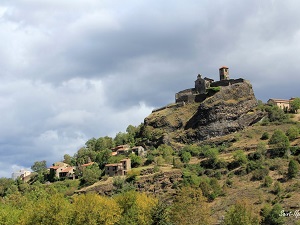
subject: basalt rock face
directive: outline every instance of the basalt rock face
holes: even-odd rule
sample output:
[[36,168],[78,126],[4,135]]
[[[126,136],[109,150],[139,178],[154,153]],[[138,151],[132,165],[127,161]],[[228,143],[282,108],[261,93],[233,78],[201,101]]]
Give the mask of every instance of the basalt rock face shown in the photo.
[[220,87],[220,91],[209,97],[200,103],[192,103],[181,106],[177,105],[154,112],[145,119],[141,134],[144,138],[146,137],[150,145],[158,145],[163,143],[167,144],[172,141],[184,143],[192,143],[202,141],[212,137],[222,136],[244,129],[244,128],[257,122],[263,118],[264,114],[260,111],[256,109],[257,101],[253,92],[252,85],[246,81],[237,83],[227,86]]

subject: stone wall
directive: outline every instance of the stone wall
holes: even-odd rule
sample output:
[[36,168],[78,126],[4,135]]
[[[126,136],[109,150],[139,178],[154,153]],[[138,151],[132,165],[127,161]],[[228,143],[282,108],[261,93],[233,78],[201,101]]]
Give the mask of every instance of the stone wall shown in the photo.
[[209,86],[214,87],[223,86],[227,86],[238,83],[242,83],[246,81],[245,80],[241,78],[237,79],[233,79],[225,80],[218,81],[211,83],[211,85]]

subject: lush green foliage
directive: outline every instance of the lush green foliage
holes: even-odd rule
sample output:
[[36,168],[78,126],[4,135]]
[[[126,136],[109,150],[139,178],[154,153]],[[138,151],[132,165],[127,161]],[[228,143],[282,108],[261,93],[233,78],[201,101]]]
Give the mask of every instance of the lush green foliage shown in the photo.
[[288,137],[285,134],[282,130],[275,130],[269,141],[269,144],[273,145],[276,150],[281,153],[283,153],[288,149],[290,145]]
[[299,135],[299,131],[298,127],[294,126],[290,126],[286,133],[286,134],[290,141],[292,141],[296,139]]

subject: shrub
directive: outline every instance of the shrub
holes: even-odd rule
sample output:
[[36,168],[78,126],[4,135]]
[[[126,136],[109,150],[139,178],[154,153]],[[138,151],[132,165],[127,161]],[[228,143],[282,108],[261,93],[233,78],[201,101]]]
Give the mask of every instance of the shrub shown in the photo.
[[286,150],[288,150],[290,145],[288,137],[285,135],[283,131],[279,130],[275,130],[270,140],[269,139],[269,144],[273,145],[274,147],[277,151],[275,153],[276,156],[280,156],[286,152]]
[[291,159],[293,160],[290,160],[288,167],[288,177],[291,178],[295,178],[299,172],[299,163],[295,160]]
[[188,163],[190,161],[191,157],[191,156],[190,152],[185,152],[187,151],[183,152],[180,156],[182,162],[184,163]]
[[258,169],[254,171],[253,170],[252,177],[251,179],[254,180],[263,180],[265,177],[266,176],[268,175],[269,171],[268,169],[264,168],[260,169]]
[[275,195],[279,195],[282,191],[282,187],[280,183],[279,182],[275,182],[273,188],[273,192]]
[[273,182],[272,178],[270,176],[266,176],[264,179],[264,181],[263,186],[266,187],[270,187]]
[[261,137],[260,139],[263,140],[268,140],[269,138],[269,133],[268,132],[264,132]]
[[272,209],[270,206],[266,206],[262,209],[263,223],[263,224],[278,225],[284,224],[284,217],[282,216],[280,216],[282,211],[282,207],[278,204],[275,204]]
[[297,127],[293,126],[291,126],[286,132],[286,134],[290,141],[295,140],[299,135],[299,129]]
[[243,164],[247,163],[248,159],[247,161],[247,157],[244,152],[245,151],[239,150],[238,150],[234,152],[233,155],[234,160],[236,161],[238,165],[243,165]]
[[225,217],[223,224],[226,225],[240,225],[244,224],[255,225],[259,225],[260,223],[259,215],[255,213],[252,204],[248,201],[244,199],[237,202],[232,206],[226,214]]

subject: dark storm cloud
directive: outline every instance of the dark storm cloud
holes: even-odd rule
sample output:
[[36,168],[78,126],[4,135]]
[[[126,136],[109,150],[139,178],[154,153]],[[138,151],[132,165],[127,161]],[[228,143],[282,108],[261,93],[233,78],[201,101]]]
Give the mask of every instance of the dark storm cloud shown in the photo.
[[294,1],[220,1],[168,1],[119,1],[115,0],[105,1],[88,0],[82,1],[23,0],[15,2],[2,0],[0,8],[0,53],[1,79],[0,90],[1,126],[0,130],[1,176],[8,176],[13,168],[28,167],[35,161],[45,159],[50,163],[61,159],[64,153],[72,154],[90,138],[114,134],[119,131],[124,131],[128,124],[138,125],[150,113],[152,108],[159,107],[174,101],[174,94],[180,90],[192,87],[198,73],[217,80],[219,66],[226,65],[230,67],[230,73],[233,78],[244,77],[252,82],[257,98],[265,101],[269,98],[288,98],[299,95],[297,89],[300,79],[298,75],[300,68],[298,61],[300,49],[300,17],[298,10],[300,5]]

